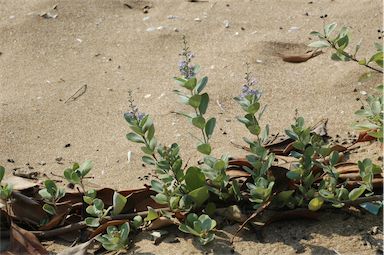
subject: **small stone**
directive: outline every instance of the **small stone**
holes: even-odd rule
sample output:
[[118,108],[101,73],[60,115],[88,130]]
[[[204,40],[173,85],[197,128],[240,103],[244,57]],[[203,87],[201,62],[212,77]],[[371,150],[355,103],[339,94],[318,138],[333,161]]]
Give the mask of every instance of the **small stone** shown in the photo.
[[173,28],[174,33],[175,32],[179,32],[179,29],[177,28]]
[[299,29],[299,27],[294,26],[289,29],[288,28],[288,32],[297,32]]
[[376,235],[379,231],[379,227],[378,226],[374,226],[374,228],[373,226],[369,232],[369,234],[374,235]]
[[177,16],[172,15],[168,15],[167,18],[168,19],[172,20],[177,19]]
[[245,31],[245,28],[243,27],[240,28],[242,29],[240,30]]
[[143,21],[146,21],[150,19],[150,18],[151,17],[147,16],[143,18]]
[[147,94],[143,97],[145,98],[146,98],[146,99],[151,97],[151,94]]
[[358,91],[356,87],[353,91],[353,92],[357,92]]
[[107,88],[108,91],[113,91],[113,89],[111,88]]
[[256,63],[263,63],[263,61],[259,59],[258,60],[257,58]]
[[57,161],[58,161],[58,162],[63,160],[63,158],[62,157],[58,157],[54,159]]
[[229,21],[228,20],[224,20],[224,24],[225,28],[229,28]]
[[195,18],[194,21],[199,22],[203,21],[199,18]]
[[156,28],[154,27],[150,27],[145,30],[148,32],[152,32],[156,30]]
[[360,94],[365,95],[367,95],[367,92],[365,91],[360,91]]

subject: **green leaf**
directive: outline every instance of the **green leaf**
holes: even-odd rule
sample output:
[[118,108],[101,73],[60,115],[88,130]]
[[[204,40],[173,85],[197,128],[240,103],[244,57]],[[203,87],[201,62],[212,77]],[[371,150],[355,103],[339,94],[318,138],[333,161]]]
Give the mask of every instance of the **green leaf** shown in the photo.
[[338,163],[339,159],[339,155],[337,151],[333,151],[330,156],[330,161],[331,165],[336,165]]
[[203,186],[188,193],[189,197],[190,195],[198,208],[199,207],[209,198],[209,194],[207,186]]
[[2,166],[0,166],[0,184],[4,176],[5,172],[5,168]]
[[206,155],[210,155],[211,151],[211,147],[210,144],[205,143],[201,143],[203,144],[199,144],[197,147],[197,150],[202,153]]
[[87,196],[83,196],[83,198],[84,202],[88,204],[89,205],[93,204],[94,198]]
[[362,65],[366,65],[367,63],[365,58],[362,58],[362,59],[358,61],[358,64]]
[[205,120],[202,116],[198,116],[193,118],[192,119],[192,124],[196,127],[200,129],[203,129],[205,126]]
[[259,109],[260,107],[260,103],[256,102],[254,103],[249,105],[246,110],[247,112],[247,113],[251,114],[255,114]]
[[84,177],[89,173],[93,166],[92,163],[92,161],[88,160],[87,160],[83,162],[78,169],[78,170],[81,174],[82,177]]
[[201,215],[200,215],[198,219],[201,223],[201,226],[203,230],[209,231],[215,228],[217,223],[216,222],[216,221],[212,219],[207,215],[203,214]]
[[152,208],[148,206],[147,205],[148,211],[147,217],[143,220],[146,221],[153,221],[153,220],[158,218],[159,217],[157,212]]
[[203,245],[207,245],[207,244],[215,239],[215,234],[211,233],[209,233],[206,238],[200,237],[199,236],[198,241],[201,245],[205,246]]
[[353,201],[360,197],[365,191],[366,189],[365,185],[361,185],[360,187],[356,188],[355,188],[350,192],[348,196],[349,196],[349,199]]
[[155,133],[155,130],[154,125],[153,125],[149,127],[147,133],[147,139],[151,141],[151,139],[152,141]]
[[120,226],[120,238],[122,242],[125,242],[128,238],[129,233],[130,231],[130,227],[128,222],[125,223]]
[[97,198],[95,199],[94,199],[93,203],[96,209],[100,211],[102,211],[104,208],[104,204],[102,200]]
[[158,193],[158,194],[155,195],[157,196],[151,196],[151,197],[156,203],[161,204],[168,204],[168,201],[167,196],[162,193]]
[[337,23],[335,22],[332,23],[327,25],[325,25],[324,30],[325,36],[328,37],[329,37],[329,35],[333,32],[337,25]]
[[41,197],[45,200],[51,201],[49,200],[51,200],[53,196],[46,190],[48,189],[40,189],[42,190],[38,190],[40,191],[38,192]]
[[90,227],[98,227],[100,224],[99,220],[101,219],[98,218],[90,217],[86,217],[88,218],[85,218],[85,224]]
[[196,109],[199,107],[201,100],[202,96],[200,95],[192,95],[194,96],[190,97],[188,101],[189,105]]
[[43,205],[43,210],[49,214],[51,215],[55,215],[56,214],[56,210],[55,209],[52,205],[46,204]]
[[142,156],[142,161],[147,164],[150,165],[155,165],[156,163],[154,159],[152,157],[148,156]]
[[286,173],[287,178],[291,179],[292,180],[299,180],[301,178],[302,170],[300,168],[296,168],[296,169],[291,170]]
[[113,197],[113,211],[112,209],[111,215],[114,216],[120,214],[124,208],[126,204],[127,200],[128,199],[124,196],[115,191]]
[[132,132],[130,133],[129,133],[126,135],[127,139],[133,142],[138,143],[145,143],[142,137]]
[[187,79],[176,77],[173,78],[177,81],[175,82],[177,82],[182,85],[186,83],[187,81]]
[[207,122],[205,126],[205,132],[208,138],[211,138],[216,124],[216,119],[214,118],[210,118]]
[[211,202],[207,203],[207,204],[205,208],[205,213],[211,216],[213,216],[216,210],[216,207],[215,203]]
[[179,230],[185,233],[191,234],[196,236],[200,236],[200,234],[187,225],[185,224],[180,224],[178,228],[179,228]]
[[208,77],[206,76],[202,78],[197,85],[197,87],[195,88],[198,94],[199,93],[205,88],[205,87],[208,81]]
[[196,86],[197,81],[196,78],[192,78],[190,79],[183,84],[181,85],[186,88],[187,88],[187,89],[192,91]]
[[53,197],[57,196],[56,195],[57,189],[57,187],[54,181],[50,180],[46,180],[45,182],[44,180],[44,186],[45,186],[48,193]]
[[309,47],[318,48],[327,48],[331,46],[327,41],[321,40],[322,41],[317,41],[313,42],[308,45]]
[[79,184],[80,182],[80,178],[76,171],[72,171],[71,174],[70,178],[70,182],[74,184]]
[[136,229],[140,227],[143,221],[142,217],[138,215],[134,217],[132,221],[132,224]]
[[65,169],[63,174],[64,174],[65,179],[69,182],[71,182],[71,175],[73,171],[72,169],[68,168],[69,169]]
[[207,110],[209,102],[209,95],[206,93],[205,93],[201,95],[201,101],[199,106],[199,110],[201,114],[205,114]]
[[201,169],[200,169],[196,167],[189,167],[187,171],[185,176],[185,180],[187,187],[188,190],[191,191],[206,185],[205,175],[202,173]]
[[151,190],[155,191],[155,192],[159,193],[163,192],[163,186],[160,182],[156,180],[152,180],[151,183]]

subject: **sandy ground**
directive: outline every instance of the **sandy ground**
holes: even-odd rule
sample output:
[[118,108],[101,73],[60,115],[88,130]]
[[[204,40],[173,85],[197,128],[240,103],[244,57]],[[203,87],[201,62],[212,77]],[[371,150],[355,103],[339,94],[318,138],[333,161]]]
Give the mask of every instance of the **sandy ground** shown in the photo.
[[[292,123],[296,111],[305,118],[308,124],[314,124],[322,118],[329,118],[329,134],[347,137],[347,132],[353,132],[351,124],[355,119],[354,113],[362,104],[355,98],[361,96],[360,91],[371,92],[382,77],[378,76],[366,83],[358,85],[357,78],[367,70],[353,63],[341,63],[332,61],[328,52],[301,64],[284,63],[278,53],[304,53],[311,39],[308,32],[322,29],[323,21],[319,16],[328,14],[327,21],[351,26],[354,43],[364,37],[360,57],[374,52],[372,41],[377,41],[377,29],[382,27],[382,1],[376,0],[255,1],[204,1],[195,3],[179,0],[136,1],[132,0],[62,0],[58,1],[32,0],[0,0],[0,144],[0,164],[10,170],[17,167],[26,168],[26,164],[41,172],[60,174],[69,163],[91,159],[96,164],[92,172],[95,184],[113,187],[117,189],[140,187],[146,182],[137,179],[150,171],[142,167],[140,150],[125,139],[125,134],[129,131],[122,114],[128,110],[128,90],[132,90],[137,104],[141,110],[151,114],[155,121],[158,140],[167,144],[174,142],[180,143],[186,159],[196,160],[195,142],[188,132],[193,132],[186,120],[170,112],[183,109],[172,92],[177,86],[171,78],[177,74],[178,54],[181,50],[181,38],[184,33],[196,55],[195,62],[202,66],[201,75],[209,76],[208,90],[212,99],[208,113],[217,117],[218,123],[213,141],[215,155],[226,153],[239,157],[245,153],[230,145],[230,141],[240,143],[247,132],[234,118],[242,113],[232,98],[239,94],[247,61],[258,81],[258,88],[263,91],[263,103],[268,105],[263,121],[270,124],[273,133],[281,132]],[[266,237],[263,243],[252,238],[251,232],[245,233],[240,241],[235,243],[235,252],[242,254],[291,254],[303,252],[307,254],[334,254],[333,248],[342,254],[375,254],[377,247],[368,245],[363,236],[371,227],[383,225],[380,217],[365,216],[360,221],[353,218],[342,221],[344,215],[334,214],[327,215],[320,223],[305,222],[277,223],[266,230]],[[195,246],[191,238],[176,244],[152,245],[145,235],[133,251],[142,254],[169,254],[171,249],[177,254],[201,253],[201,248]],[[231,252],[226,240],[204,250],[220,254]],[[57,4],[55,19],[46,19],[38,15]],[[75,101],[64,102],[86,83],[87,91]],[[378,148],[365,150],[369,157],[377,158]],[[126,161],[128,151],[132,152],[131,162]],[[143,6],[151,6],[147,13],[143,13]],[[229,28],[225,28],[224,20],[229,21]],[[64,164],[56,163],[59,156]]]

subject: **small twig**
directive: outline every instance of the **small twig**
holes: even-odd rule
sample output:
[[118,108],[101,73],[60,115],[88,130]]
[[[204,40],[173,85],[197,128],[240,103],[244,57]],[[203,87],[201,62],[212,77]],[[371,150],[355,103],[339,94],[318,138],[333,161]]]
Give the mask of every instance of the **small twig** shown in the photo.
[[[40,238],[48,238],[60,235],[74,231],[82,229],[87,227],[87,226],[84,221],[82,221],[62,227],[51,230],[45,231],[31,231],[34,235]],[[125,214],[122,214],[114,216],[108,216],[102,219],[101,224],[113,220],[133,219],[136,216],[143,216],[141,217],[147,216],[148,212],[149,211],[145,211],[141,212]],[[170,209],[168,208],[163,208],[161,209],[155,209],[156,212],[165,211],[170,211]]]
[[[87,84],[85,84],[77,90],[72,96],[67,99],[64,103],[66,103],[70,100],[72,99],[72,101],[74,101],[81,96],[87,91]],[[83,91],[80,90],[84,89],[83,90]]]
[[265,202],[249,217],[239,228],[234,235],[231,240],[231,244],[233,244],[234,240],[237,235],[244,227],[248,222],[252,220],[261,212],[269,206],[272,201],[272,199],[276,193],[272,194],[269,199]]

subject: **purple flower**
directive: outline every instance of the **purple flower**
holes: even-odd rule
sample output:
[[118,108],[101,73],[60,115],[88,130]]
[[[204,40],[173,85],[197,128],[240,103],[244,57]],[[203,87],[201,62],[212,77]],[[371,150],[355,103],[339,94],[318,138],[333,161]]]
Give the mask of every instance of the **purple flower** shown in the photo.
[[258,83],[257,82],[256,79],[255,79],[251,77],[251,73],[248,70],[248,64],[247,66],[247,71],[245,77],[245,82],[246,82],[242,87],[242,93],[240,94],[240,98],[243,98],[247,96],[255,96],[256,100],[257,100],[261,97],[262,93],[259,91],[255,89],[251,89],[251,87]]
[[195,68],[195,65],[193,65],[191,64],[193,57],[194,59],[194,55],[189,49],[185,36],[183,38],[183,48],[181,53],[179,54],[182,58],[178,65],[181,75],[187,79],[189,79],[196,76]]
[[141,121],[146,115],[147,114],[138,111],[137,108],[134,108],[134,109],[128,112],[124,113],[125,118],[134,119],[139,120],[137,121]]

